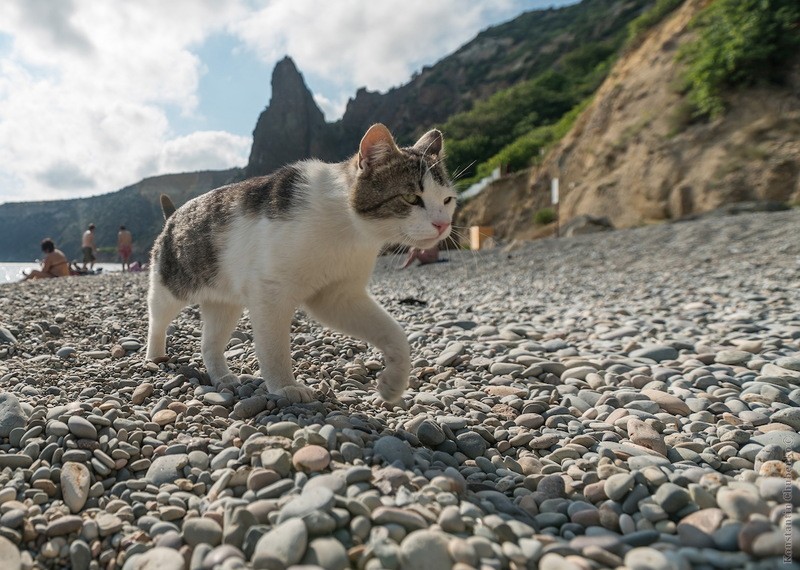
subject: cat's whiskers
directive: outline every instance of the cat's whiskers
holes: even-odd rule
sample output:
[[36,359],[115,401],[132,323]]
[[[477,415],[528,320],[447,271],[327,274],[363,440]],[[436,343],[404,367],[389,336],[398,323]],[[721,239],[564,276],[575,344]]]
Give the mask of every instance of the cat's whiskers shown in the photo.
[[[469,229],[465,226],[457,226],[453,225],[451,231],[451,235],[454,235],[459,238],[459,243],[469,243],[467,235],[465,232]],[[469,250],[471,255],[471,257],[474,261],[476,271],[478,268],[480,259],[483,255],[480,250],[474,250],[470,248]]]
[[428,166],[424,174],[423,173],[423,177],[429,173],[432,169],[444,160],[443,156]]
[[460,169],[456,169],[455,173],[452,176],[452,181],[454,182],[456,181],[466,173],[466,171],[476,164],[476,160],[474,160],[464,167]]

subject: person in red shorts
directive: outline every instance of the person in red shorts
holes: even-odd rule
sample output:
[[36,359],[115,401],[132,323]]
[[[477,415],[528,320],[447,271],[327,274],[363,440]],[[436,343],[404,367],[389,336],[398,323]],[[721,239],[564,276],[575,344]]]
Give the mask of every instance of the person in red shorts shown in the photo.
[[130,271],[130,259],[132,252],[132,233],[123,225],[121,225],[118,234],[118,252],[121,259],[123,271]]

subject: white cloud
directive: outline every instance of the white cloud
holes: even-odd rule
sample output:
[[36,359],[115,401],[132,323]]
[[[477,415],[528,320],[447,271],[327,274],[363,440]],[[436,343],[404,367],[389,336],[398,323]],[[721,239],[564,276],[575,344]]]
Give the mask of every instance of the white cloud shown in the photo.
[[239,136],[220,131],[204,131],[195,133],[168,141],[163,147],[159,157],[158,168],[161,173],[180,172],[214,169],[223,169],[228,168],[232,165],[245,165],[252,143],[252,138]]
[[331,121],[341,117],[344,113],[349,95],[345,94],[337,101],[333,101],[321,93],[314,93],[313,96],[315,102],[325,116],[327,120]]
[[0,179],[6,183],[0,190],[0,202],[68,197],[109,192],[147,176],[164,173],[167,166],[189,165],[195,170],[203,167],[193,157],[205,156],[208,168],[222,168],[246,164],[249,149],[243,149],[242,137],[220,133],[197,133],[188,137],[176,137],[168,121],[170,108],[190,117],[196,110],[198,84],[204,66],[191,49],[244,14],[240,4],[188,0],[120,2],[25,0],[4,0],[0,5],[0,32],[12,39],[10,52],[0,61]]
[[511,0],[466,3],[460,0],[385,0],[370,2],[359,0],[341,0],[323,3],[316,0],[271,1],[248,18],[233,24],[232,29],[266,61],[275,61],[287,53],[293,58],[302,72],[343,88],[354,94],[356,87],[365,86],[373,90],[384,90],[407,81],[413,71],[425,64],[432,64],[432,53],[444,56],[467,41],[486,25],[487,14],[492,13],[494,22],[499,20],[498,14],[513,16],[515,3]]

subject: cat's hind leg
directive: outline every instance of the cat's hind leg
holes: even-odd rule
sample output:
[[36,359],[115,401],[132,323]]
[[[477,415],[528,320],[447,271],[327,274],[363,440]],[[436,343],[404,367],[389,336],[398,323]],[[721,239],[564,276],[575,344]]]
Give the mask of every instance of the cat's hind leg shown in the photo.
[[410,367],[410,351],[407,338],[401,326],[362,288],[339,287],[324,290],[305,304],[310,313],[321,322],[345,333],[365,340],[375,346],[384,353],[386,368],[379,377],[377,386],[380,396],[387,402],[398,402],[408,386]]
[[147,351],[146,356],[147,360],[154,360],[166,356],[166,330],[170,323],[186,304],[185,302],[175,298],[169,290],[162,284],[158,278],[153,276],[150,281],[148,296],[148,313],[149,317]]
[[200,305],[203,324],[201,344],[201,350],[204,363],[214,385],[217,389],[232,388],[240,381],[237,376],[233,374],[227,364],[224,352],[231,337],[232,332],[242,312],[241,305],[208,301],[204,301]]

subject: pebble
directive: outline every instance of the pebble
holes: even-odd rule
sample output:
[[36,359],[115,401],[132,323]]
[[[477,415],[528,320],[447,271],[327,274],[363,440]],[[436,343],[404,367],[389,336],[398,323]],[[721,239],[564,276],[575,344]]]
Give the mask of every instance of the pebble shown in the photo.
[[217,522],[209,518],[203,518],[197,517],[185,521],[182,528],[182,537],[184,542],[191,546],[195,546],[199,544],[207,544],[213,547],[217,546],[221,543],[222,537],[222,529]]
[[322,486],[316,486],[312,487],[308,487],[297,497],[291,500],[281,508],[278,522],[282,522],[289,519],[297,517],[302,518],[310,514],[321,511],[328,512],[333,507],[334,501],[334,492],[327,488]]
[[632,358],[653,360],[657,362],[661,362],[665,360],[675,360],[678,356],[678,352],[674,347],[665,345],[652,345],[631,351],[629,355]]
[[754,513],[766,514],[767,507],[762,501],[756,488],[754,487],[729,489],[728,487],[721,488],[718,492],[716,498],[717,503],[722,510],[732,519],[745,521]]
[[293,517],[279,524],[264,534],[257,542],[252,560],[255,567],[271,567],[273,560],[287,566],[299,563],[303,557],[307,548],[308,534],[306,527],[302,520]]
[[131,396],[131,403],[135,405],[139,405],[141,404],[154,393],[154,384],[146,382],[137,386],[134,390]]
[[61,469],[60,478],[60,485],[64,503],[69,508],[72,513],[77,513],[81,511],[88,500],[91,482],[91,474],[85,465],[75,462],[66,462]]
[[424,529],[409,533],[400,545],[400,560],[403,568],[413,568],[417,570],[440,570],[450,568],[452,564],[448,550],[449,540],[445,534]]
[[96,427],[86,419],[80,416],[70,416],[67,423],[69,431],[77,438],[84,439],[96,440],[98,436]]
[[308,445],[296,451],[292,458],[293,465],[298,470],[309,472],[318,472],[327,468],[330,463],[331,459],[330,453],[323,447],[316,445]]
[[414,455],[409,445],[399,438],[392,436],[383,436],[376,440],[373,449],[375,454],[381,457],[388,463],[399,462],[408,469],[414,465]]
[[132,560],[131,570],[184,570],[185,563],[183,557],[176,549],[165,547],[156,547],[136,556]]
[[605,493],[608,498],[615,501],[620,501],[633,488],[635,480],[633,475],[629,473],[618,473],[612,475],[605,481],[604,488]]
[[4,537],[0,536],[0,560],[2,560],[4,569],[11,570],[22,570],[22,564],[21,555],[17,547],[11,541]]
[[27,419],[18,399],[15,395],[7,392],[0,392],[0,437],[7,438],[15,428],[19,428],[25,426]]
[[323,537],[312,540],[309,544],[305,555],[301,562],[304,565],[313,565],[328,570],[345,570],[351,567],[350,565],[346,550],[342,543],[334,538],[327,538]]
[[145,476],[146,480],[158,486],[167,483],[171,483],[183,476],[183,469],[188,463],[188,455],[184,454],[174,454],[157,457],[150,465]]
[[665,554],[653,548],[647,547],[633,548],[625,555],[624,560],[625,566],[630,570],[675,570],[675,566]]

